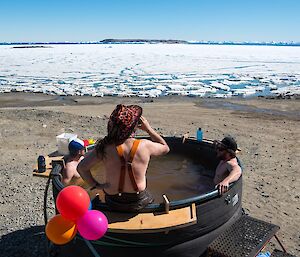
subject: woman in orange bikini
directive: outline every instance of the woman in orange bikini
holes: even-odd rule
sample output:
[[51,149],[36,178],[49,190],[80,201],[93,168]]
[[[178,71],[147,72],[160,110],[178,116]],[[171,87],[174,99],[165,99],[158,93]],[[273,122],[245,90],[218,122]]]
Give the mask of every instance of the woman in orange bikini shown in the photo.
[[[151,156],[156,156],[163,155],[169,152],[169,147],[163,138],[152,128],[148,122],[142,115],[142,107],[135,105],[126,106],[124,105],[117,105],[115,109],[110,116],[107,129],[107,135],[101,140],[97,142],[95,149],[88,154],[80,163],[77,168],[80,175],[92,188],[104,189],[106,203],[114,210],[127,211],[138,211],[153,201],[151,194],[146,189],[146,172]],[[96,181],[91,174],[90,170],[94,165],[101,161],[104,163],[106,179],[106,183],[101,184]],[[137,128],[143,130],[149,134],[151,140],[143,139],[138,140],[133,138],[135,132]]]

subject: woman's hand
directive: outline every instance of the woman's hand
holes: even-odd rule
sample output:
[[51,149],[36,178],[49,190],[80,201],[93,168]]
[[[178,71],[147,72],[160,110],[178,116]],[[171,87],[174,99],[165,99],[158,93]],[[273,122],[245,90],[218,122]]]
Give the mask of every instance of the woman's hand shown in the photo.
[[151,128],[150,124],[149,123],[146,118],[145,118],[142,116],[141,116],[139,121],[138,128],[146,132],[148,132]]

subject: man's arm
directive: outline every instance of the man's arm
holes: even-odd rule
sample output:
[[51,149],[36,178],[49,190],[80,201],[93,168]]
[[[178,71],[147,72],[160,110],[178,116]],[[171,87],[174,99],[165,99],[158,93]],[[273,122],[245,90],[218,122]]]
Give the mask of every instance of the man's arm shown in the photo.
[[220,194],[222,194],[228,191],[229,184],[238,180],[242,173],[241,170],[240,166],[237,164],[232,165],[229,161],[227,164],[229,172],[230,172],[228,176],[222,181],[218,184],[216,186],[218,189]]
[[93,150],[85,156],[85,158],[78,164],[77,169],[78,172],[82,178],[86,183],[90,185],[91,188],[96,187],[99,189],[104,189],[106,184],[99,184],[93,177],[90,171],[92,167],[96,164],[101,161],[96,152],[95,149]]
[[148,141],[147,143],[147,147],[149,150],[150,155],[155,156],[157,156],[165,154],[169,152],[169,147],[164,139],[152,128],[147,120],[142,116],[141,115],[140,122],[141,120],[141,125],[138,127],[148,133],[152,141]]

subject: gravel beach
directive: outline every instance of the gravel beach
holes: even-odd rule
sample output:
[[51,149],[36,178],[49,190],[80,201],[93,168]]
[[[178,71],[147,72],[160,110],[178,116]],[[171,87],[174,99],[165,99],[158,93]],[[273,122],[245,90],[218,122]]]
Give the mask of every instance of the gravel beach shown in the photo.
[[[288,251],[296,256],[300,256],[300,147],[300,101],[289,99],[207,99],[176,97],[169,97],[154,99],[104,97],[100,98],[84,97],[61,97],[38,94],[10,93],[0,95],[0,140],[2,145],[0,159],[0,203],[1,207],[0,222],[0,256],[46,256],[44,234],[43,201],[46,178],[32,177],[32,172],[39,155],[46,155],[56,150],[56,136],[64,132],[76,133],[80,138],[97,138],[106,132],[107,119],[116,104],[121,103],[129,104],[136,103],[143,107],[145,116],[156,130],[164,135],[180,136],[187,132],[193,137],[200,126],[206,139],[219,139],[229,134],[235,137],[241,150],[238,157],[243,161],[244,170],[243,209],[252,216],[280,226],[279,237]],[[50,218],[54,211],[53,200],[50,192],[48,211]],[[278,245],[273,239],[272,243],[279,249]]]

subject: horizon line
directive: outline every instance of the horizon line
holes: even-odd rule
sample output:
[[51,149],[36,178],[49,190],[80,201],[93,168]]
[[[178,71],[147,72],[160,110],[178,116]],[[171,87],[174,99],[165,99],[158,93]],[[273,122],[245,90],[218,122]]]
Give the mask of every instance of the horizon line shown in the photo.
[[175,44],[202,44],[225,45],[267,45],[290,46],[300,46],[300,41],[244,41],[222,40],[191,40],[169,39],[104,39],[102,40],[75,41],[10,41],[6,41],[0,42],[0,45],[31,45],[29,44],[35,45],[42,44],[40,45],[59,44],[142,44],[149,43],[156,44],[160,43]]

